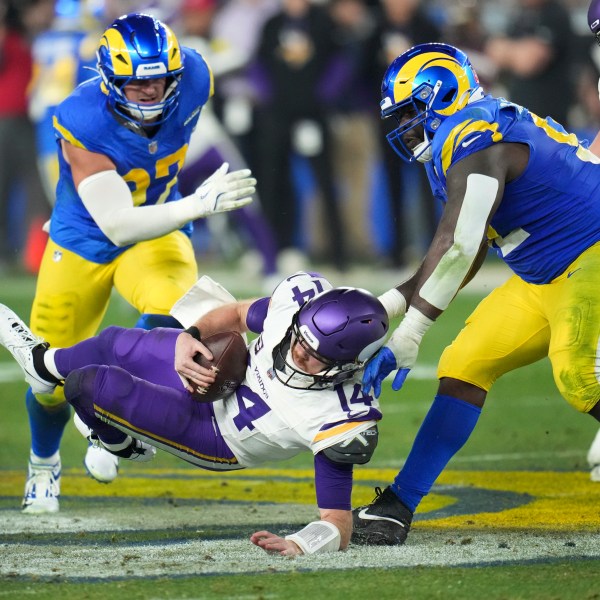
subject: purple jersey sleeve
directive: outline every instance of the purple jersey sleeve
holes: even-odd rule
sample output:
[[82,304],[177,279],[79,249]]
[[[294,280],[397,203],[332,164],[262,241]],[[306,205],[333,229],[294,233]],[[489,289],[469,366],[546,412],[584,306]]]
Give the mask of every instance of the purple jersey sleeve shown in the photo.
[[353,465],[336,463],[327,458],[321,451],[315,455],[314,463],[315,473],[315,484],[318,508],[325,509],[351,510],[351,497],[352,487]]
[[270,297],[264,297],[255,301],[250,307],[247,314],[246,323],[249,330],[255,333],[262,333],[270,301]]

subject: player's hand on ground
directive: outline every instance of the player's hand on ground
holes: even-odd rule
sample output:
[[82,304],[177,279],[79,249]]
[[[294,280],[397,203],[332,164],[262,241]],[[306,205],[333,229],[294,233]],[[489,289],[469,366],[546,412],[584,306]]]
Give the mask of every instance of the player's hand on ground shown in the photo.
[[220,168],[207,179],[203,183],[194,193],[198,201],[199,209],[198,217],[203,217],[213,214],[235,210],[250,203],[256,190],[256,179],[252,177],[249,169],[227,172],[229,167],[228,163],[223,163]]
[[256,532],[250,537],[250,541],[264,550],[268,552],[278,553],[284,556],[293,556],[303,554],[302,550],[291,540],[287,540],[273,533],[264,530]]
[[[203,387],[207,387],[215,381],[215,374],[213,370],[201,366],[194,360],[194,356],[198,353],[203,354],[207,359],[212,360],[213,356],[209,349],[200,342],[186,332],[182,332],[177,338],[175,348],[175,352],[174,367],[178,374],[187,381],[192,382]],[[185,385],[189,392],[195,392],[191,385]]]

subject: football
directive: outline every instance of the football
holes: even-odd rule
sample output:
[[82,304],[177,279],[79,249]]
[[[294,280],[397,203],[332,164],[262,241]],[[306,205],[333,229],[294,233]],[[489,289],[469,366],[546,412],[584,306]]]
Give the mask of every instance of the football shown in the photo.
[[196,386],[192,396],[198,401],[207,403],[222,399],[234,392],[244,379],[247,365],[247,347],[243,337],[239,333],[232,331],[216,333],[200,340],[210,350],[214,357],[212,361],[207,360],[202,354],[198,353],[193,359],[204,368],[216,367],[218,371],[215,382],[207,388]]

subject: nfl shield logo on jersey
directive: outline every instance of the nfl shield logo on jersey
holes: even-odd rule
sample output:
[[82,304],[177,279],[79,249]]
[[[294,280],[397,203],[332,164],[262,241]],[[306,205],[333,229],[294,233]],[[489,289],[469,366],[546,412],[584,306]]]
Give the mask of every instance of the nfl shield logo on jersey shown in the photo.
[[155,141],[151,141],[148,146],[148,147],[150,154],[154,155],[157,151],[158,147],[158,143]]

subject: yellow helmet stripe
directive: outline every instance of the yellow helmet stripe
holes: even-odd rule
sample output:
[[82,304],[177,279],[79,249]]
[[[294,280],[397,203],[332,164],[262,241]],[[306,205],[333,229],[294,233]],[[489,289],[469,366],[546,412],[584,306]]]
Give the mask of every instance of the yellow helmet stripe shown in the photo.
[[[416,56],[407,62],[400,70],[395,79],[393,92],[394,104],[406,99],[411,96],[413,89],[412,83],[417,75],[424,69],[438,66],[446,69],[452,72],[455,76],[459,84],[459,92],[455,100],[450,106],[443,110],[438,111],[441,115],[452,114],[463,106],[456,106],[464,93],[470,86],[464,70],[458,62],[453,58],[445,54],[438,52],[428,52]],[[432,86],[436,83],[432,81]]]
[[133,76],[133,65],[124,39],[119,31],[114,28],[109,28],[104,34],[100,42],[100,47],[105,46],[110,53],[113,71],[116,76]]
[[164,26],[167,35],[168,61],[168,71],[171,72],[181,69],[183,65],[181,51],[177,38],[169,27],[165,25]]

